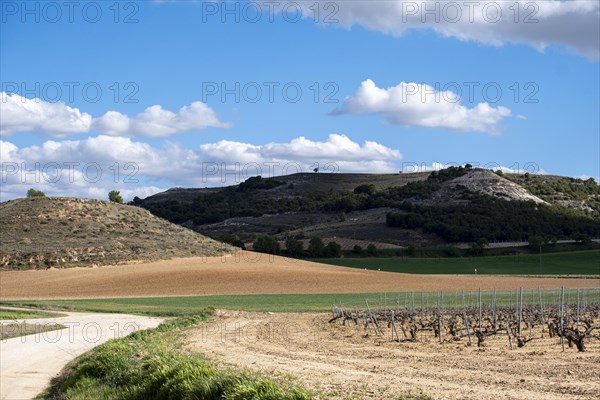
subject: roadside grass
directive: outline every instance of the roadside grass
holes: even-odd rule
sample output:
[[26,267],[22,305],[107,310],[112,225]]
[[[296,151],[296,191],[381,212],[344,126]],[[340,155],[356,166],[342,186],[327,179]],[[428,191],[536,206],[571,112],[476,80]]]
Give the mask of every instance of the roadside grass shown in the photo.
[[395,272],[418,274],[474,274],[477,268],[477,274],[488,275],[559,275],[600,276],[600,250],[590,250],[585,251],[542,254],[540,263],[540,254],[521,254],[505,256],[485,257],[463,257],[451,258],[447,257],[433,258],[411,258],[407,257],[373,258],[326,258],[310,259],[310,261],[348,267]]
[[34,334],[38,335],[42,333],[47,332],[64,329],[67,327],[59,324],[54,324],[50,323],[46,324],[36,323],[27,323],[23,322],[21,323],[0,324],[0,340],[5,340],[17,337],[25,336]]
[[138,331],[124,338],[111,340],[71,362],[52,383],[49,389],[36,398],[40,399],[83,400],[100,398],[107,400],[183,399],[264,400],[311,400],[311,394],[303,388],[293,386],[291,382],[275,381],[262,375],[247,371],[219,370],[200,354],[182,351],[184,331],[204,321],[211,314],[207,309],[194,316],[179,317],[166,322],[153,329]]
[[33,310],[16,310],[12,309],[0,308],[0,321],[5,320],[30,319],[40,318],[59,317],[65,316],[65,314],[45,312],[41,311]]
[[[438,292],[413,293],[409,292],[329,294],[284,294],[262,295],[233,295],[133,298],[61,300],[38,300],[8,301],[0,302],[5,305],[15,305],[31,307],[59,309],[77,311],[108,312],[158,316],[175,316],[194,315],[207,307],[230,310],[260,312],[329,312],[333,303],[344,307],[353,306],[363,307],[366,299],[372,307],[387,308],[405,307],[414,303],[415,307],[429,307],[436,306],[440,300],[448,307],[462,304],[462,291],[458,287],[456,292],[446,292],[442,295]],[[496,292],[496,305],[517,304],[518,290]],[[581,289],[580,295],[587,303],[600,302],[600,288]],[[542,290],[543,304],[557,304],[561,292],[558,288],[554,290]],[[539,300],[538,290],[523,290],[523,299],[526,304],[536,304]],[[465,303],[470,306],[478,304],[478,291],[464,291]],[[578,294],[576,289],[565,289],[565,300],[568,304],[576,302]],[[482,291],[482,300],[484,304],[491,304],[492,291]],[[568,280],[564,284],[568,288]]]

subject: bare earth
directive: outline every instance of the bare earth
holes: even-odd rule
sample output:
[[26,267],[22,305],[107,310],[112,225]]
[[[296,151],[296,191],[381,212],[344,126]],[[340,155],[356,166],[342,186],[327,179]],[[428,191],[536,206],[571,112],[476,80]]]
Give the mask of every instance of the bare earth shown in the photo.
[[371,292],[420,291],[454,291],[458,288],[469,290],[482,289],[557,288],[564,284],[570,288],[587,287],[600,287],[600,278],[583,279],[447,275],[416,275],[364,270],[328,265],[249,252],[240,252],[233,256],[185,258],[141,264],[98,267],[19,271],[0,271],[0,299],[29,299],[162,296],[241,294],[358,293]]
[[568,349],[562,354],[558,339],[547,338],[530,341],[524,348],[509,350],[506,337],[488,338],[484,349],[466,345],[467,341],[440,344],[424,335],[419,343],[398,343],[364,336],[364,331],[353,327],[327,323],[329,314],[281,314],[217,311],[213,321],[203,325],[188,335],[187,350],[200,352],[221,365],[247,368],[283,378],[293,375],[296,383],[305,385],[316,393],[319,399],[394,399],[402,395],[423,393],[437,399],[549,400],[600,399],[600,340],[588,340],[586,353],[579,353],[574,349]]

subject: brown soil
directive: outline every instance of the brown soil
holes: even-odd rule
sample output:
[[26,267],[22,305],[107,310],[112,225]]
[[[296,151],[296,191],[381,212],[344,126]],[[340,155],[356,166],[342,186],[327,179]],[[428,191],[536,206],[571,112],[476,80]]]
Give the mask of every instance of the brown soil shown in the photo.
[[435,399],[491,399],[495,400],[516,399],[542,400],[563,399],[600,399],[600,340],[588,340],[588,351],[584,354],[568,348],[563,354],[558,339],[537,339],[527,343],[523,348],[510,350],[505,336],[488,338],[485,348],[478,349],[476,345],[468,346],[466,338],[459,342],[438,344],[432,337],[422,336],[419,343],[398,343],[364,336],[364,329],[328,323],[329,314],[278,314],[218,311],[212,321],[203,325],[188,335],[187,350],[200,352],[221,365],[247,368],[285,379],[290,378],[314,391],[319,399],[396,399],[403,395],[426,394]]
[[361,293],[374,292],[417,291],[445,291],[486,289],[545,288],[556,288],[567,284],[570,288],[587,287],[600,287],[600,279],[566,278],[546,278],[444,275],[415,275],[365,270],[321,264],[249,252],[240,252],[232,256],[176,259],[133,265],[108,266],[97,268],[78,268],[20,271],[0,271],[0,298],[5,299],[29,299],[157,296],[239,294]]

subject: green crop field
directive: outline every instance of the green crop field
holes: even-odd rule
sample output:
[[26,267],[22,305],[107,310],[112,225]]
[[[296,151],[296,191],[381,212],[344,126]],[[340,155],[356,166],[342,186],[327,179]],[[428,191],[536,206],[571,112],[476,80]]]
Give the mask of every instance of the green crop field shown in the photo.
[[475,274],[475,268],[478,274],[496,275],[600,275],[600,250],[542,254],[540,263],[540,255],[524,255],[485,257],[438,258],[369,258],[313,259],[312,261],[356,268],[365,268],[373,270],[419,274]]
[[[239,295],[202,296],[132,298],[102,299],[20,301],[3,302],[1,303],[33,307],[100,312],[114,312],[161,316],[172,316],[193,315],[208,307],[220,309],[261,312],[326,312],[331,310],[332,304],[363,307],[366,299],[372,307],[403,307],[413,302],[416,308],[422,304],[426,307],[436,306],[440,300],[446,306],[454,306],[462,302],[462,291],[441,293],[436,292],[418,293],[399,292],[395,293],[312,294]],[[517,291],[496,291],[498,306],[517,302]],[[600,303],[600,288],[580,290],[581,301]],[[559,289],[543,291],[544,304],[550,304],[558,302]],[[538,302],[538,290],[524,290],[523,295],[525,304]],[[474,306],[478,300],[478,291],[465,292],[465,304]],[[570,289],[565,291],[565,299],[568,304],[577,300],[577,290]],[[484,291],[482,295],[483,302],[490,302],[492,291]]]

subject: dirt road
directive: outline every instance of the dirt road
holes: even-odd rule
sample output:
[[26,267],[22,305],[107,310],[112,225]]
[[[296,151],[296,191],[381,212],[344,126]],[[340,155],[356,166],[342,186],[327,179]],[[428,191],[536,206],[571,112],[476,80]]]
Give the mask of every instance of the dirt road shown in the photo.
[[392,399],[408,393],[429,395],[436,399],[527,400],[590,400],[600,398],[600,341],[589,339],[587,353],[578,353],[574,348],[562,353],[558,338],[533,340],[522,348],[509,350],[506,337],[492,337],[486,340],[486,347],[468,346],[466,338],[460,342],[438,344],[433,338],[422,337],[418,343],[398,343],[364,336],[364,331],[354,327],[328,323],[329,314],[279,314],[217,311],[215,318],[189,334],[187,350],[203,352],[207,357],[221,365],[242,367],[285,378],[291,374],[297,377],[299,383],[311,388],[322,399]]
[[600,287],[600,279],[543,278],[504,276],[416,275],[358,269],[321,264],[250,252],[244,252],[235,256],[204,258],[187,258],[133,265],[108,266],[96,268],[78,268],[22,271],[0,271],[0,299],[27,299],[170,296],[237,294],[365,293],[370,292],[423,291],[445,291],[486,289],[545,288],[558,288],[563,284],[570,288]]
[[[156,327],[163,319],[119,314],[77,313],[66,313],[69,315],[62,317],[26,320],[38,324],[60,324],[66,326],[66,329],[40,333],[0,341],[0,399],[12,400],[31,399],[41,392],[69,361],[99,345],[111,339],[124,336],[136,330]],[[24,320],[1,321],[2,325],[18,323],[22,324]]]

